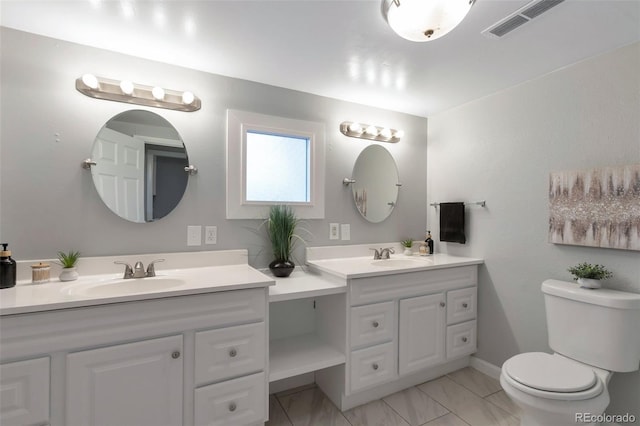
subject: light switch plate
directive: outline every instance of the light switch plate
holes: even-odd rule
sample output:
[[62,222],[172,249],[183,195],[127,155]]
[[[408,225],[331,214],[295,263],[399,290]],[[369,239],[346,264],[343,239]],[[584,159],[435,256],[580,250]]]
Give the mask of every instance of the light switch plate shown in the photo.
[[350,224],[341,224],[340,227],[341,240],[350,240]]
[[340,238],[339,225],[338,223],[330,223],[329,239],[332,240],[337,240]]
[[187,246],[200,246],[202,243],[202,226],[187,226]]
[[205,229],[205,244],[208,245],[213,244],[217,244],[217,226],[206,226]]

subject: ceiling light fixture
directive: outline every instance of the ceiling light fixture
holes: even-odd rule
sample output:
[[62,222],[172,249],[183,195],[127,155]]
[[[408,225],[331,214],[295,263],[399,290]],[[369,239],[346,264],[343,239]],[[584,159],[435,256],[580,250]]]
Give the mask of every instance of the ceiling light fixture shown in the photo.
[[76,89],[87,96],[94,98],[149,106],[190,112],[201,109],[201,100],[191,92],[187,91],[179,91],[138,84],[127,80],[114,80],[101,77],[97,77],[91,74],[86,74],[76,80]]
[[340,124],[340,132],[347,136],[351,137],[378,141],[395,143],[399,142],[404,134],[403,130],[396,130],[385,127],[381,127],[377,126],[354,122],[345,121]]
[[411,41],[421,42],[434,40],[445,35],[461,23],[469,11],[475,0],[383,0],[383,13],[390,27],[400,36]]

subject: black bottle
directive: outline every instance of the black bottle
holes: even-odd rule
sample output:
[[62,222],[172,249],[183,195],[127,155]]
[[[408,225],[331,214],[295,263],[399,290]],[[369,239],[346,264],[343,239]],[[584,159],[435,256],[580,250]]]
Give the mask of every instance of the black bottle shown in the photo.
[[8,243],[2,243],[3,248],[0,252],[0,289],[15,287],[16,281],[17,269],[16,265],[16,261],[11,258],[11,251],[7,250]]
[[428,248],[428,252],[429,254],[433,254],[434,252],[434,242],[431,236],[430,231],[427,231],[427,234],[425,242],[427,244]]

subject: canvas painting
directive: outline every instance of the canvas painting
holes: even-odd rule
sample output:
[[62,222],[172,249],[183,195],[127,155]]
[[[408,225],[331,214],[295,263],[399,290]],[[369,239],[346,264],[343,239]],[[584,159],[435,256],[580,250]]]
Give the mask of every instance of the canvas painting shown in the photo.
[[575,171],[551,172],[549,182],[549,242],[554,243],[640,251],[640,164]]

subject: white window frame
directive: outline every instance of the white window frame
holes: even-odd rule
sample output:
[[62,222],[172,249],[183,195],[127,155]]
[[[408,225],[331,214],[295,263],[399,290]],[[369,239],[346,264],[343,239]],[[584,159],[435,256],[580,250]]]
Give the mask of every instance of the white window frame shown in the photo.
[[258,202],[246,200],[246,135],[248,131],[306,138],[310,140],[310,203],[286,203],[295,209],[296,216],[302,219],[323,219],[325,214],[325,132],[323,123],[300,120],[229,109],[227,113],[226,164],[227,187],[226,192],[226,219],[256,219],[265,218],[268,214],[269,206],[275,204],[281,204],[276,202]]

